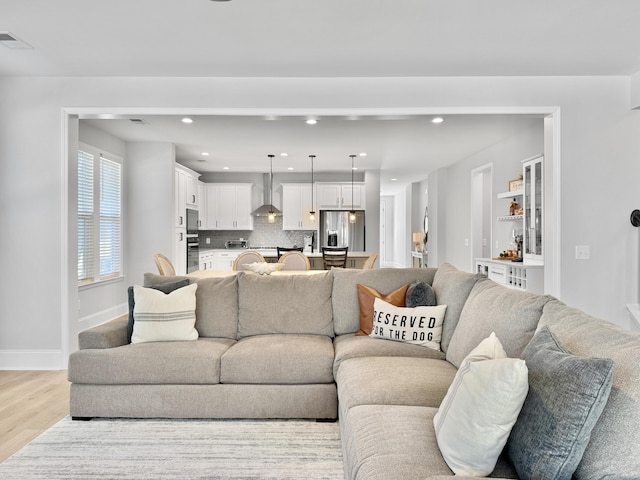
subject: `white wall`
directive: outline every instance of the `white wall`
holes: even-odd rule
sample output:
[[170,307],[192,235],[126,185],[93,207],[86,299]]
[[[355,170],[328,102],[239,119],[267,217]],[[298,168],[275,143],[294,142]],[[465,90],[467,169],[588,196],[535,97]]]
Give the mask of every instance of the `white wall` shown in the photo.
[[[62,109],[70,107],[72,112],[112,110],[118,112],[192,113],[266,113],[359,113],[390,112],[441,113],[536,111],[561,110],[560,166],[562,193],[558,236],[563,240],[558,262],[560,285],[558,294],[564,300],[591,313],[627,324],[624,304],[638,301],[637,233],[628,220],[630,211],[640,205],[640,191],[636,185],[640,174],[640,112],[630,110],[630,81],[629,77],[381,78],[110,78],[3,77],[0,88],[0,222],[6,229],[0,240],[0,261],[6,271],[0,284],[0,368],[17,367],[42,353],[41,359],[62,359],[53,369],[66,365],[63,325],[76,314],[65,289],[75,269],[67,248],[67,179]],[[591,260],[577,262],[573,255],[576,245],[591,245]]]
[[510,222],[497,222],[497,216],[507,215],[510,199],[496,199],[497,194],[508,190],[508,181],[517,177],[522,171],[521,161],[534,155],[543,153],[544,149],[542,120],[533,120],[528,127],[516,135],[471,156],[446,169],[446,182],[440,186],[440,204],[446,207],[439,213],[446,218],[444,241],[446,246],[445,256],[449,262],[466,271],[473,271],[471,248],[468,241],[471,237],[471,170],[492,163],[493,179],[492,188],[493,192],[491,217],[493,237],[490,248],[492,258],[496,256],[502,251],[511,248],[511,231],[514,225]]

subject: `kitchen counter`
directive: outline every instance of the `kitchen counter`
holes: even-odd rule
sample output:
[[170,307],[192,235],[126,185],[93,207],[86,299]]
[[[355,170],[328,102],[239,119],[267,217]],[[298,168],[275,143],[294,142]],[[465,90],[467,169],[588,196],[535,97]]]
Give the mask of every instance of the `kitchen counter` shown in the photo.
[[[200,270],[204,270],[227,271],[232,269],[233,262],[240,253],[247,251],[254,251],[258,252],[264,257],[267,262],[274,263],[278,261],[277,249],[237,249],[215,248],[200,248]],[[364,252],[349,252],[347,256],[347,268],[362,268],[370,253]],[[309,259],[312,270],[323,270],[324,266],[321,252],[303,252]],[[205,260],[208,255],[211,258]]]
[[[226,248],[218,249],[200,248],[200,253],[213,252],[224,252],[228,253],[233,252],[238,253],[238,254],[244,251],[257,251],[266,258],[269,257],[276,257],[278,252],[274,249],[254,249],[250,248],[244,249],[224,249]],[[372,254],[365,252],[359,252],[355,251],[353,252],[348,252],[348,257],[368,257]],[[318,251],[312,252],[303,252],[307,257],[312,258],[322,258],[322,253]]]

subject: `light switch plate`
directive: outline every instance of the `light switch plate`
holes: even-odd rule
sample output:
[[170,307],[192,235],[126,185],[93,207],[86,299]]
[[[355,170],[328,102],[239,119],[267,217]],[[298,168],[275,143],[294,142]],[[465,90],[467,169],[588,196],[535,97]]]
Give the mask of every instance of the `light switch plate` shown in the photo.
[[576,246],[575,251],[575,256],[576,260],[589,260],[590,258],[590,246]]

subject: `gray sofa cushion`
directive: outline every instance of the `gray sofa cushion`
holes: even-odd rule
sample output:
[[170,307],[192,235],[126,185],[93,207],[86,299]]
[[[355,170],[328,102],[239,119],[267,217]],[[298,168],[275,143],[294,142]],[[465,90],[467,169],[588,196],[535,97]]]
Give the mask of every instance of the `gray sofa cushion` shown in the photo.
[[364,336],[356,336],[351,334],[337,336],[334,340],[335,357],[334,362],[334,376],[343,361],[350,358],[367,357],[411,357],[430,358],[444,360],[446,355],[443,352],[421,346],[408,344]]
[[461,313],[456,330],[451,338],[446,358],[458,368],[464,358],[485,338],[494,332],[502,344],[508,356],[514,358],[519,357],[535,332],[536,327],[541,316],[543,307],[552,297],[539,295],[507,288],[487,279],[474,285]]
[[218,337],[236,339],[238,326],[238,283],[235,275],[218,278],[208,278],[196,279],[183,276],[164,276],[152,273],[144,273],[144,286],[149,286],[175,282],[186,279],[193,283],[198,283],[198,289],[196,293],[196,322],[195,327],[201,337]]
[[238,283],[235,275],[221,278],[205,278],[197,280],[198,288],[196,295],[196,322],[195,327],[201,337],[218,337],[236,339],[238,327]]
[[220,382],[220,358],[235,341],[230,339],[201,339],[195,341],[179,342],[157,342],[130,344],[114,348],[81,350],[71,354],[69,360],[68,378],[72,382],[82,384],[216,384]]
[[317,335],[293,335],[274,334],[243,338],[225,352],[221,360],[221,383],[246,384],[308,384],[333,383],[332,365],[333,359],[333,347],[330,337]]
[[436,297],[437,305],[447,305],[447,309],[443,325],[441,344],[441,351],[447,352],[454,332],[458,323],[463,307],[472,289],[477,282],[487,280],[484,276],[460,271],[448,263],[445,263],[438,268],[433,280],[432,287]]
[[411,268],[403,269],[383,268],[368,270],[344,269],[333,269],[333,291],[332,300],[334,320],[335,334],[340,335],[358,332],[360,328],[359,318],[360,314],[357,289],[357,284],[361,284],[383,293],[387,293],[419,280],[431,284],[434,278],[436,268]]
[[333,336],[334,332],[331,302],[332,282],[331,271],[317,274],[276,276],[270,275],[265,276],[241,272],[237,273],[238,283],[239,314],[238,339],[250,336],[276,333],[283,334],[305,334]]
[[541,326],[547,325],[563,345],[577,356],[611,358],[614,362],[613,384],[608,400],[602,413],[592,432],[590,441],[574,476],[578,480],[593,480],[605,478],[620,480],[628,480],[637,479],[640,471],[640,458],[638,447],[638,434],[640,427],[640,334],[624,330],[608,322],[596,318],[574,308],[569,307],[556,299],[545,305],[540,322]]
[[407,405],[439,407],[456,373],[456,369],[447,361],[426,358],[396,357],[363,357],[344,360],[337,372],[336,377],[341,411],[363,404]]
[[406,480],[426,480],[432,475],[453,475],[441,455],[436,441],[433,424],[433,416],[438,409],[426,407],[387,405],[363,405],[350,409],[347,420],[341,419],[343,448],[346,478],[352,480],[362,479],[375,480],[401,479]]
[[529,393],[511,433],[507,447],[509,456],[521,478],[542,478],[550,480],[570,479],[575,471],[586,447],[592,430],[603,409],[611,388],[613,361],[609,359],[583,358],[574,355],[562,346],[546,326],[537,332],[523,353],[529,372]]

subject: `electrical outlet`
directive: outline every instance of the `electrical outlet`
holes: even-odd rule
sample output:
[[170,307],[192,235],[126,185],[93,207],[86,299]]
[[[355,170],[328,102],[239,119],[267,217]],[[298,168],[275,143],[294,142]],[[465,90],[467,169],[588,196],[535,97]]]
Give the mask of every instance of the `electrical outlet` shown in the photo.
[[589,260],[590,258],[590,246],[576,246],[575,249],[575,256],[576,260]]
[[210,237],[206,237],[205,243],[208,245],[212,242],[211,241]]
[[467,238],[464,239],[464,244],[465,246],[469,246],[469,239]]

